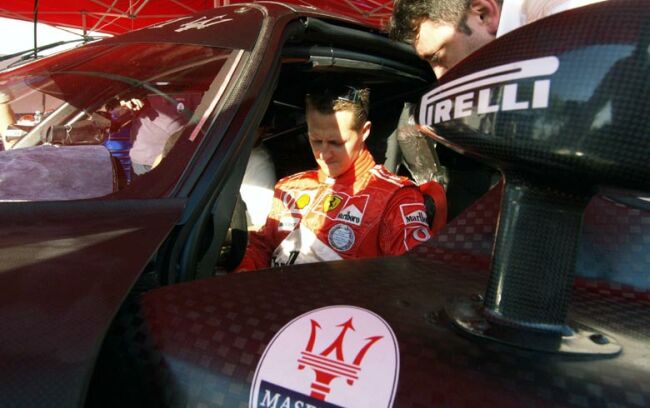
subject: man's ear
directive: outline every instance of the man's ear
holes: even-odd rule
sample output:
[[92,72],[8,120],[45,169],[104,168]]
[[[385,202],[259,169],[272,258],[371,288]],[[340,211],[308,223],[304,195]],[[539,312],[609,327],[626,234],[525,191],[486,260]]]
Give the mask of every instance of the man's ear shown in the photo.
[[371,127],[371,123],[370,121],[366,121],[362,127],[361,129],[362,137],[363,141],[366,142],[365,141],[368,137],[370,134]]
[[472,0],[470,4],[469,13],[479,18],[480,22],[489,34],[495,36],[498,28],[501,12],[501,6],[497,0]]

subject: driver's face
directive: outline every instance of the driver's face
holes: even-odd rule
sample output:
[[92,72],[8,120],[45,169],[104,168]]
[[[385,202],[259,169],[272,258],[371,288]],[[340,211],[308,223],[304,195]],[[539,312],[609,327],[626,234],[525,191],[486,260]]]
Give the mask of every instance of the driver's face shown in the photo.
[[324,114],[308,107],[306,115],[310,145],[317,163],[324,174],[330,177],[337,177],[349,170],[364,147],[364,141],[370,131],[370,122],[366,122],[360,129],[354,129],[354,119],[352,111],[338,111],[331,114]]

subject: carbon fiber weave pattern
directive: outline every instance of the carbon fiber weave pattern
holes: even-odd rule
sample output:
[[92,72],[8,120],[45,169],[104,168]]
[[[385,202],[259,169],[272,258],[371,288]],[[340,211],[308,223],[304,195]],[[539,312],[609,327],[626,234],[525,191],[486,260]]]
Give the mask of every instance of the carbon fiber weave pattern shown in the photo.
[[[486,286],[491,241],[500,199],[497,187],[469,210],[451,224],[438,236],[408,256],[341,263],[310,265],[229,276],[158,289],[146,293],[122,326],[130,362],[142,385],[133,392],[139,402],[162,406],[225,407],[246,407],[252,379],[258,360],[273,335],[287,322],[306,311],[333,304],[349,304],[370,309],[386,319],[397,335],[401,353],[400,381],[395,407],[459,406],[568,406],[572,407],[617,406],[642,407],[650,403],[650,293],[646,290],[600,280],[580,278],[575,286],[569,317],[616,337],[625,350],[616,358],[597,360],[566,358],[516,349],[497,344],[475,342],[457,334],[439,313],[446,300],[456,296],[482,293]],[[588,214],[613,203],[599,198],[590,204]],[[648,220],[648,214],[639,214],[642,220]],[[450,239],[459,235],[468,239]],[[627,217],[636,223],[639,218]]]

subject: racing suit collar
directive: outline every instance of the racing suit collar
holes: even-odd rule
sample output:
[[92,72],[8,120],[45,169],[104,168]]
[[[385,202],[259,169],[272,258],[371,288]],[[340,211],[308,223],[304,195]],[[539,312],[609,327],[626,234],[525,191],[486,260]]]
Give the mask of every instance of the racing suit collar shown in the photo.
[[364,145],[363,149],[355,160],[353,165],[344,173],[335,178],[326,176],[319,168],[318,174],[318,178],[320,182],[333,185],[336,184],[344,184],[353,185],[361,176],[365,174],[376,165],[376,164],[371,154]]

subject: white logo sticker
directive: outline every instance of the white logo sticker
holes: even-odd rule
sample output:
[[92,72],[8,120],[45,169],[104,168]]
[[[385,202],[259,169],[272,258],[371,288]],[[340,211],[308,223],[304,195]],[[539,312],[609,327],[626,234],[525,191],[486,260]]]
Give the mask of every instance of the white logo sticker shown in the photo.
[[391,407],[394,401],[399,375],[399,349],[394,333],[383,319],[371,311],[351,306],[330,306],[305,313],[284,326],[269,343],[257,367],[251,391],[249,407],[279,408],[286,407],[320,408],[339,407]]
[[400,205],[400,209],[404,225],[416,223],[424,225],[428,225],[426,212],[424,210],[424,205],[418,203],[416,204],[404,204]]
[[314,192],[312,191],[288,190],[290,191],[283,191],[281,199],[283,204],[286,209],[292,213],[296,214],[300,214],[308,210],[310,204],[312,203],[313,199]]
[[181,32],[192,29],[201,30],[214,25],[223,23],[228,22],[233,20],[232,18],[226,19],[226,15],[220,15],[208,19],[208,18],[204,16],[190,22],[182,24],[178,29],[174,30],[176,32]]
[[353,230],[348,225],[342,224],[337,224],[331,228],[328,235],[328,239],[330,246],[339,251],[346,251],[350,249],[354,244],[355,240],[355,234]]
[[363,217],[363,213],[354,205],[350,205],[342,210],[337,216],[336,218],[341,221],[348,222],[355,225],[360,225]]
[[174,19],[160,23],[154,24],[145,28],[149,29],[156,29],[163,28],[169,25],[171,25],[183,20],[190,18],[189,16],[185,16],[187,17],[182,17],[175,19]]
[[[539,79],[534,82],[532,97],[528,100],[519,100],[518,89],[518,84],[511,81],[529,78],[553,75],[559,67],[559,59],[554,56],[544,57],[511,63],[487,69],[453,80],[434,89],[424,95],[421,100],[419,124],[430,126],[440,123],[469,116],[474,112],[479,115],[501,111],[508,111],[547,108],[550,97],[550,79]],[[502,85],[503,89],[499,97],[499,103],[492,104],[493,97]]]
[[412,231],[413,238],[417,240],[417,241],[424,242],[428,241],[431,237],[430,230],[426,227],[419,227]]
[[292,217],[282,217],[280,220],[279,227],[278,227],[280,231],[293,231],[298,224],[300,223],[300,219]]

